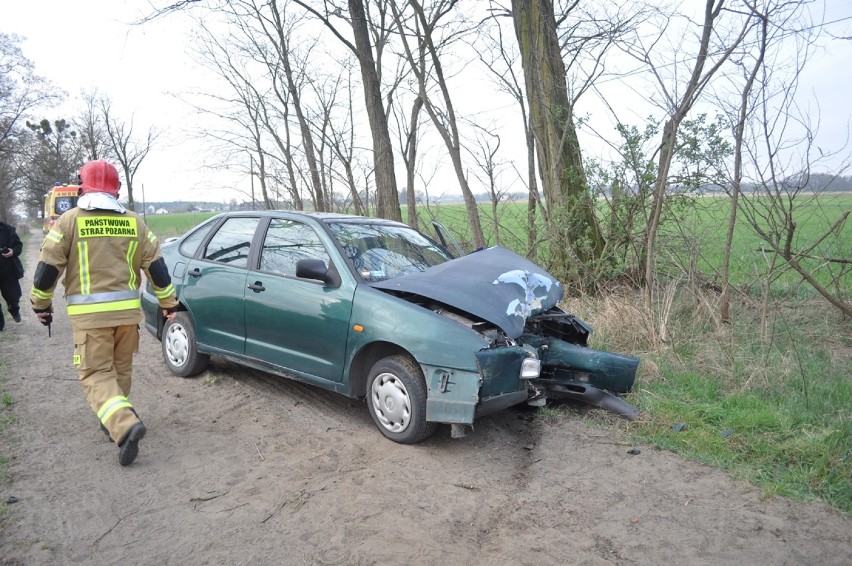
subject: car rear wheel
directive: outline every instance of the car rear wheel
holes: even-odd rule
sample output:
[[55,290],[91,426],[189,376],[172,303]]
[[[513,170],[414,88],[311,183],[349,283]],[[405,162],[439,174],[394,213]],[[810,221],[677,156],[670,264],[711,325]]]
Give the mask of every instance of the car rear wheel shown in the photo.
[[164,359],[171,372],[179,377],[189,377],[197,375],[206,369],[209,362],[209,355],[199,353],[197,349],[196,336],[194,325],[188,312],[183,311],[177,313],[172,321],[166,320],[162,338],[162,348]]
[[426,439],[434,433],[438,424],[426,421],[426,408],[427,392],[424,378],[421,370],[415,362],[406,356],[392,356],[381,359],[372,368],[367,379],[367,402],[370,413],[379,430],[389,439],[402,444],[414,444]]

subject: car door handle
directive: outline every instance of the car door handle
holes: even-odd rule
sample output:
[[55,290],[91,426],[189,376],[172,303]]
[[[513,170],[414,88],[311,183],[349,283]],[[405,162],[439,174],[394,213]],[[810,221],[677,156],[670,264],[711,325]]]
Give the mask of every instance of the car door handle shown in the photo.
[[191,270],[187,273],[192,277],[200,277],[202,273],[200,269],[199,268],[195,268]]
[[253,284],[248,284],[247,288],[252,290],[257,293],[262,292],[260,291],[265,291],[265,288],[260,281],[257,281]]

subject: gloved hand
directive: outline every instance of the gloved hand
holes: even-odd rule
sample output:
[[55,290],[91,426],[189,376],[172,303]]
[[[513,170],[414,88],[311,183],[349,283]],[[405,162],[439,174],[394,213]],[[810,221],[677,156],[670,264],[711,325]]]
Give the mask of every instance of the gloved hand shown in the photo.
[[52,305],[48,307],[43,309],[33,309],[39,321],[42,325],[47,326],[51,325],[53,320],[53,315],[52,317],[53,310]]
[[168,308],[163,308],[162,311],[165,318],[170,321],[174,319],[176,314],[182,309],[179,301],[175,306]]

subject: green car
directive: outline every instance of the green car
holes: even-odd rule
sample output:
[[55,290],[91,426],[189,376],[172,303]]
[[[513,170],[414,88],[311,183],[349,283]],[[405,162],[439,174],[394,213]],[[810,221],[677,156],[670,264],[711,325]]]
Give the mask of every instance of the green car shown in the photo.
[[445,232],[438,231],[438,242],[399,222],[340,214],[278,211],[221,213],[161,247],[183,310],[167,322],[149,286],[142,295],[146,328],[161,342],[165,363],[175,375],[186,377],[202,373],[212,355],[364,400],[380,432],[395,442],[412,445],[429,437],[440,423],[451,424],[453,437],[463,436],[478,417],[522,403],[543,405],[548,398],[579,398],[633,419],[639,412],[617,395],[631,390],[639,362],[638,358],[590,349],[587,342],[591,329],[582,321],[556,307],[564,292],[560,283],[536,265],[506,249],[496,246],[455,258],[447,247]]

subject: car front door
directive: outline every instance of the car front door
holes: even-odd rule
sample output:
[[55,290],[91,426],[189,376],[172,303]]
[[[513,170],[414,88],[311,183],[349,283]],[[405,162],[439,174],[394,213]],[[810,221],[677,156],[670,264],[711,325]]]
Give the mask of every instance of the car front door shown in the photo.
[[318,259],[330,265],[331,257],[316,230],[306,223],[287,219],[276,218],[270,220],[257,261],[257,268],[249,271],[245,298],[246,326],[246,355],[274,365],[333,382],[342,381],[352,303],[355,285],[351,278],[344,277],[340,287],[329,287],[318,281],[296,278],[296,263],[302,259]]
[[188,262],[183,286],[179,298],[189,310],[195,323],[197,341],[204,350],[243,355],[245,347],[245,324],[244,301],[246,289],[246,281],[251,244],[260,221],[259,217],[232,217],[224,221],[197,258]]

